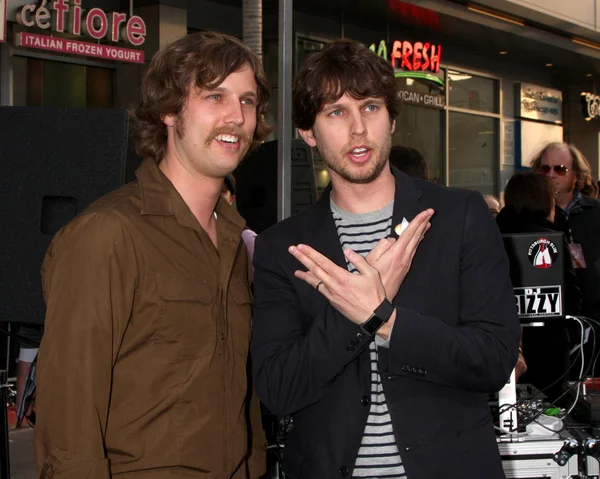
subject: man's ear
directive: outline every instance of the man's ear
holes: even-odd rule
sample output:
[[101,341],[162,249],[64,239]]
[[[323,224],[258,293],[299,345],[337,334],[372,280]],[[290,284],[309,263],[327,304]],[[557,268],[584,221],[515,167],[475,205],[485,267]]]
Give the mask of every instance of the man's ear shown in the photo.
[[391,130],[392,135],[395,131],[396,125],[396,120],[393,120],[392,122],[391,129]]
[[175,125],[176,119],[176,115],[168,114],[167,115],[163,115],[161,119],[164,124],[168,127],[174,127]]
[[303,139],[309,146],[314,147],[316,146],[316,142],[314,136],[314,134],[312,130],[306,130],[298,129],[299,134],[300,134]]

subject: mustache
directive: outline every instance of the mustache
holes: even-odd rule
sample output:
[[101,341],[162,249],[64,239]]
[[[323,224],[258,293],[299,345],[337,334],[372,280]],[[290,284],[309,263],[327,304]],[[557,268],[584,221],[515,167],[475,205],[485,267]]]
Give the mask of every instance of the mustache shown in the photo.
[[218,127],[211,131],[207,139],[206,143],[207,145],[214,140],[217,136],[225,134],[235,136],[239,138],[241,142],[248,143],[252,142],[253,138],[244,132],[241,128],[223,127]]

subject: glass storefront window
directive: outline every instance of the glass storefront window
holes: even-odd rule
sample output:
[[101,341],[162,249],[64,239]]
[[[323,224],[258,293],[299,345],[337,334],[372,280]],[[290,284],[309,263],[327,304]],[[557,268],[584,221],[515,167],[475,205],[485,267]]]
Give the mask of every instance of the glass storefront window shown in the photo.
[[91,67],[86,67],[86,83],[85,87],[86,91],[86,106],[89,108],[107,108],[112,107],[114,103],[113,94],[113,70],[105,68]]
[[49,61],[44,61],[43,76],[43,105],[49,107],[78,107],[80,108],[85,107],[85,67],[74,64]]
[[112,108],[114,104],[114,71],[109,68],[94,67],[64,62],[16,56],[13,59],[14,86],[13,101],[14,106],[40,106],[65,108],[76,107],[101,108]]
[[325,44],[324,42],[305,38],[298,38],[296,42],[296,69],[300,68],[303,64],[306,58],[311,54],[324,48]]
[[453,107],[491,113],[499,113],[499,85],[497,80],[474,75],[456,70],[448,70],[449,105]]
[[429,108],[407,104],[403,104],[399,115],[396,120],[396,128],[392,138],[392,146],[400,145],[412,147],[420,152],[429,166],[429,175],[431,180],[443,184],[443,122],[444,110]]
[[498,131],[499,119],[495,118],[459,112],[449,111],[449,185],[455,187],[476,190],[483,194],[495,195],[496,175],[498,153]]

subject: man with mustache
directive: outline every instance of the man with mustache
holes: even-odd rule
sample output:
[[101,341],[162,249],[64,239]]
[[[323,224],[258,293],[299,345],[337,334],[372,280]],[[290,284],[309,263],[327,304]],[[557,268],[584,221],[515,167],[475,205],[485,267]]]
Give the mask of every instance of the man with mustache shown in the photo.
[[224,177],[233,171],[252,146],[262,141],[269,130],[263,118],[269,95],[267,82],[259,59],[237,39],[223,34],[206,32],[185,36],[158,52],[152,59],[142,85],[141,102],[132,115],[138,153],[145,159],[136,173],[138,180],[98,200],[56,235],[44,261],[42,274],[47,307],[46,328],[39,355],[36,439],[37,477],[63,479],[160,479],[176,477],[211,479],[257,479],[264,473],[266,446],[260,420],[260,408],[247,373],[251,317],[248,253],[240,237],[245,222],[220,195]]
[[309,57],[298,73],[293,87],[294,120],[305,142],[318,150],[327,167],[332,182],[317,204],[271,228],[257,237],[254,259],[254,304],[252,354],[257,393],[269,410],[278,415],[292,415],[294,425],[283,450],[283,469],[289,479],[328,478],[499,479],[504,477],[486,393],[502,389],[517,361],[520,330],[502,239],[480,193],[450,189],[424,180],[412,178],[389,166],[391,140],[398,108],[398,89],[392,65],[355,41],[337,41]]

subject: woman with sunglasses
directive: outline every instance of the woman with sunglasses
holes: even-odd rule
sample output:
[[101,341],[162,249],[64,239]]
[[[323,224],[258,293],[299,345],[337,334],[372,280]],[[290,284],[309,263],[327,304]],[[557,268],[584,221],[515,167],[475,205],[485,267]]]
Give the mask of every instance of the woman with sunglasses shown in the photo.
[[[540,233],[557,231],[553,224],[555,212],[555,191],[552,181],[546,176],[531,172],[515,174],[509,181],[506,187],[504,196],[505,206],[497,216],[498,225],[502,234],[519,233]],[[567,380],[570,363],[568,333],[564,326],[547,326],[540,328],[524,328],[522,336],[523,355],[527,363],[527,372],[521,377],[520,382],[529,383],[543,391],[551,402],[555,401],[562,393]],[[575,315],[580,313],[581,295],[572,263],[568,257],[565,263],[565,313]]]

